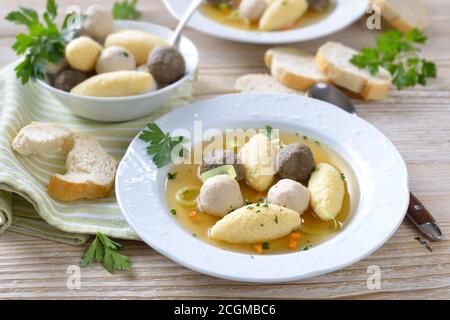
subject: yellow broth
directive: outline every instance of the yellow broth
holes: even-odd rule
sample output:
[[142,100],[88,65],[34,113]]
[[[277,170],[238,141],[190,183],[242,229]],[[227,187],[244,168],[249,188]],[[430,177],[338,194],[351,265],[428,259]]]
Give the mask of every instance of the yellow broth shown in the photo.
[[[283,144],[302,143],[311,148],[316,163],[326,163],[330,164],[343,173],[345,184],[345,195],[342,208],[335,221],[325,222],[316,217],[310,207],[301,217],[303,222],[300,232],[301,236],[298,242],[298,249],[289,248],[290,235],[269,242],[270,249],[264,250],[262,254],[274,254],[289,253],[301,250],[309,250],[331,238],[345,227],[358,203],[359,195],[358,186],[354,172],[343,158],[323,144],[300,134],[280,133],[280,139]],[[257,254],[253,244],[234,244],[219,240],[211,239],[208,235],[209,229],[221,218],[197,211],[196,207],[186,208],[180,205],[176,199],[177,191],[186,186],[195,186],[200,188],[202,184],[197,175],[198,165],[182,164],[171,167],[170,173],[176,173],[176,179],[167,179],[166,186],[166,198],[169,214],[171,209],[173,218],[191,235],[209,244],[225,250],[251,254]],[[253,203],[261,202],[266,193],[262,194],[254,190],[242,181],[240,185],[244,199]],[[196,210],[197,214],[194,219],[189,218],[189,213]],[[277,177],[272,184],[278,181]]]
[[[205,3],[200,7],[200,12],[205,16],[214,21],[226,26],[238,29],[250,31],[259,31],[258,24],[259,26],[259,21],[253,21],[249,23],[241,19],[231,16],[233,9],[224,10],[217,7],[209,3]],[[282,31],[295,29],[305,27],[314,24],[323,20],[331,13],[335,6],[335,2],[333,0],[327,9],[322,12],[316,12],[312,10],[308,10],[303,16],[288,27],[278,31]]]

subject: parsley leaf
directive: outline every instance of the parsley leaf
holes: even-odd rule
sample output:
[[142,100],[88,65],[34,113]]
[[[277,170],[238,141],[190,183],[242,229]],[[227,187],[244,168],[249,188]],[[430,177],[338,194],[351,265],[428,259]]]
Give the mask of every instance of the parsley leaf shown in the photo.
[[[147,148],[147,153],[151,156],[154,163],[158,168],[162,167],[173,162],[172,156],[184,157],[187,152],[186,148],[179,145],[186,141],[184,137],[181,136],[173,137],[168,133],[164,133],[156,124],[152,122],[147,124],[147,128],[141,133],[139,137],[141,140],[150,144]],[[177,146],[178,154],[172,155],[173,151]]]
[[121,2],[116,2],[114,5],[113,9],[113,13],[114,19],[131,20],[135,20],[139,18],[141,16],[141,12],[138,10],[136,8],[138,0],[132,0],[129,2],[128,0],[124,0]]
[[393,30],[382,33],[376,39],[376,48],[364,48],[357,54],[352,57],[350,61],[351,63],[361,69],[367,69],[372,75],[376,75],[381,67],[387,69],[393,78],[393,83],[399,90],[405,88],[414,86],[418,84],[425,86],[428,78],[436,78],[437,74],[436,65],[432,62],[421,57],[420,53],[420,49],[416,47],[416,44],[425,44],[428,38],[417,29],[414,29],[405,34]]
[[55,23],[57,12],[57,6],[55,0],[47,0],[46,12],[42,15],[44,22],[41,22],[37,12],[33,9],[21,7],[19,10],[10,12],[6,17],[7,20],[15,24],[27,26],[28,33],[22,33],[16,36],[16,41],[11,48],[19,55],[26,54],[23,60],[15,69],[17,78],[20,79],[22,84],[26,83],[31,79],[45,79],[47,75],[47,63],[59,63],[64,56],[65,45],[73,38],[75,31],[70,30],[66,24],[60,31]]
[[118,252],[122,245],[110,239],[105,235],[97,231],[96,237],[87,249],[84,254],[80,262],[80,267],[86,267],[90,265],[95,262],[102,263],[104,267],[108,272],[112,273],[116,270],[123,271],[129,271],[131,267],[131,260],[126,256]]
[[272,127],[267,125],[266,127],[265,125],[266,135],[268,139],[272,139],[272,133],[273,129]]

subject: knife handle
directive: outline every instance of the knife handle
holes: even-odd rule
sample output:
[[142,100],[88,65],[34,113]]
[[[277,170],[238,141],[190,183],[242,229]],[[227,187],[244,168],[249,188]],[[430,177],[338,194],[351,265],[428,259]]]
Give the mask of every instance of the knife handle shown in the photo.
[[424,235],[430,239],[436,241],[442,240],[442,233],[438,226],[437,226],[436,222],[430,213],[420,201],[410,192],[410,201],[407,213],[407,215],[411,220]]

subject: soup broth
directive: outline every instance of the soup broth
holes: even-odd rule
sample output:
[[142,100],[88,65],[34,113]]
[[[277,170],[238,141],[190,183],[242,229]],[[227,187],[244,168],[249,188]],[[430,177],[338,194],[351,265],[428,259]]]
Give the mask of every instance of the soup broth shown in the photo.
[[[259,31],[258,24],[259,26],[259,21],[247,22],[243,20],[232,16],[233,9],[224,10],[219,8],[218,7],[208,3],[204,3],[200,8],[200,12],[208,18],[226,26],[238,29],[250,31]],[[309,10],[299,19],[287,28],[277,31],[290,30],[305,27],[314,24],[323,20],[332,12],[335,6],[334,0],[323,12],[317,12]]]
[[[359,193],[355,175],[352,169],[343,158],[323,144],[308,137],[297,134],[280,132],[280,139],[283,144],[301,143],[306,145],[311,149],[316,163],[326,163],[330,164],[340,171],[345,185],[345,194],[342,208],[335,221],[323,221],[316,217],[310,207],[302,215],[303,223],[300,229],[300,235],[298,249],[289,248],[290,235],[268,242],[268,249],[264,250],[262,254],[276,254],[289,253],[301,250],[309,250],[336,235],[346,225],[358,203]],[[187,208],[180,205],[176,198],[177,193],[182,187],[193,186],[200,188],[202,184],[197,175],[199,165],[183,164],[173,166],[170,171],[171,174],[177,173],[175,179],[168,179],[166,183],[166,192],[168,211],[172,213],[174,219],[188,232],[193,236],[212,245],[225,250],[251,254],[256,254],[254,244],[234,244],[210,238],[208,234],[211,227],[222,218],[203,213],[199,211],[193,220],[189,215],[193,211],[197,211],[196,207]],[[267,193],[256,192],[243,181],[239,184],[245,200],[252,203],[263,202]],[[276,178],[272,185],[280,179]]]

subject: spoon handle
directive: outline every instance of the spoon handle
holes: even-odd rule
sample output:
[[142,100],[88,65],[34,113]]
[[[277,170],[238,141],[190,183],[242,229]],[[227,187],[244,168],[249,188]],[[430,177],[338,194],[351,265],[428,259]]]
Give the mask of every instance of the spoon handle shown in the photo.
[[181,38],[181,34],[183,30],[193,13],[196,12],[199,7],[203,1],[204,0],[193,0],[190,5],[188,9],[184,15],[180,20],[178,24],[170,42],[170,46],[171,45],[177,48],[178,48],[180,39]]

